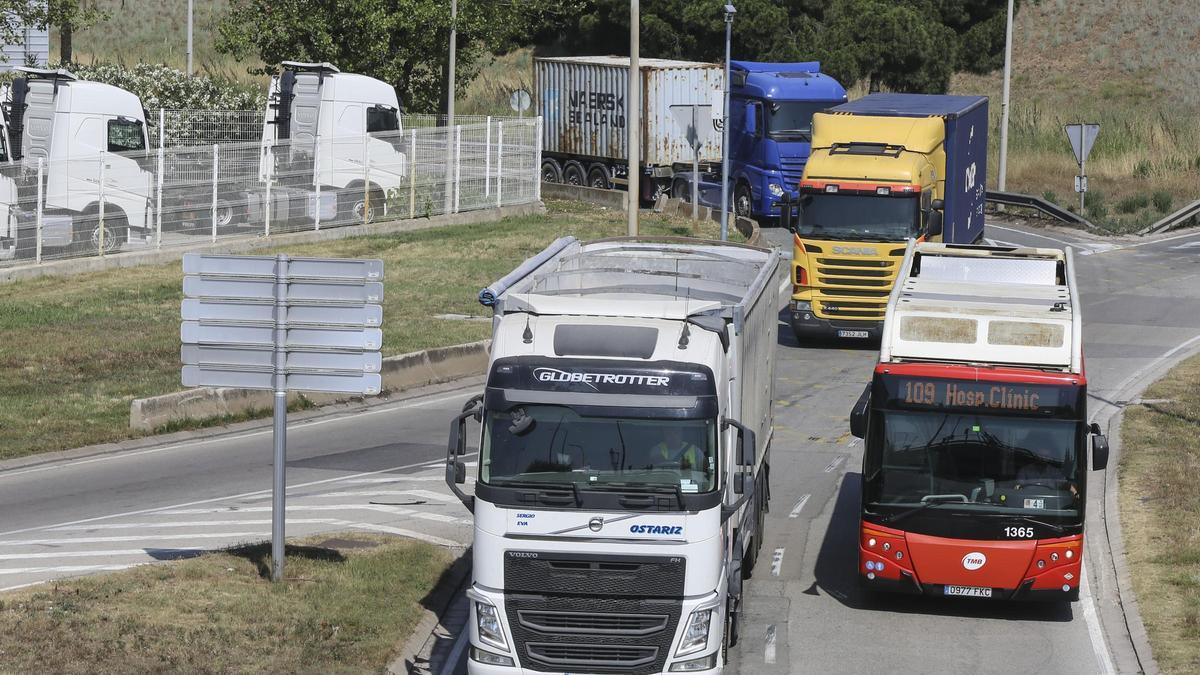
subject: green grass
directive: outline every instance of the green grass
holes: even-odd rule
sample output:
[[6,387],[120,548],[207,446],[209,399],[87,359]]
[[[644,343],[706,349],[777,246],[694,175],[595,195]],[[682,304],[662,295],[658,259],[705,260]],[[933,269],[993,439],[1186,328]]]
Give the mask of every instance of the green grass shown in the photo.
[[1200,376],[1200,357],[1195,357],[1181,365],[1149,388],[1142,398],[1152,402],[1126,408],[1121,436],[1123,443],[1120,468],[1120,507],[1127,557],[1140,612],[1148,633],[1155,659],[1164,673],[1200,673],[1200,493],[1195,489],[1200,480]]
[[[80,276],[41,279],[6,284],[0,299],[0,410],[0,459],[127,439],[137,434],[127,427],[131,400],[180,390],[179,319],[182,277],[180,263],[164,266],[121,269]],[[438,314],[485,314],[476,300],[477,291],[556,238],[568,234],[587,240],[625,233],[625,213],[572,202],[550,202],[548,214],[508,219],[497,223],[448,227],[384,236],[371,236],[254,252],[333,257],[378,257],[385,261],[384,356],[486,339],[490,329],[488,323],[435,319]],[[644,235],[691,235],[691,220],[643,215]],[[701,236],[716,237],[718,225],[707,221],[700,225]]]
[[422,616],[422,604],[451,561],[447,551],[418,541],[352,536],[306,546],[288,546],[284,582],[274,585],[263,575],[271,567],[268,543],[171,563],[147,566],[0,595],[0,671],[16,673],[173,672],[204,673],[254,672],[309,673],[382,672]]

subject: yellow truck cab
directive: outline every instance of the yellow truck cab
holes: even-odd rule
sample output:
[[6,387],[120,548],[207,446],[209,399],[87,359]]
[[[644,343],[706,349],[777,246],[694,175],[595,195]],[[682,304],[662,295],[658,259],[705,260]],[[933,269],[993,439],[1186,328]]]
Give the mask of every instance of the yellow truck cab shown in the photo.
[[887,301],[909,239],[949,243],[974,243],[982,239],[987,137],[987,98],[981,97],[904,94],[873,94],[813,115],[812,152],[801,179],[799,210],[795,218],[785,217],[785,225],[794,232],[793,289],[790,316],[793,331],[801,342],[827,337],[857,339],[877,338],[881,332]]

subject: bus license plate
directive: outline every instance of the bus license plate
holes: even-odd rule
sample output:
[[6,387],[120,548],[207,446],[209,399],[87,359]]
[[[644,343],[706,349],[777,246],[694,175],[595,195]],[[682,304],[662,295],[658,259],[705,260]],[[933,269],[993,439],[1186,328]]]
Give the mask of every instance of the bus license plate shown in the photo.
[[972,597],[991,598],[993,589],[989,587],[973,587],[946,585],[943,593],[948,596],[961,596]]
[[836,335],[840,338],[868,338],[869,334],[868,331],[862,330],[838,330]]

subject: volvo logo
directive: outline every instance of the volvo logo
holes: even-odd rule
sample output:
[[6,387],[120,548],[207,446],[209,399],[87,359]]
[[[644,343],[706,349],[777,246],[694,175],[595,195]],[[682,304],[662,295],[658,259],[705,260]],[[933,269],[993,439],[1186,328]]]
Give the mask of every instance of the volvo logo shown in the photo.
[[602,529],[604,525],[604,521],[603,517],[597,516],[590,519],[588,525],[589,529],[593,532],[598,532]]
[[980,552],[970,552],[965,555],[962,560],[962,564],[965,569],[969,571],[974,571],[983,567],[986,563],[986,555]]
[[845,255],[874,256],[878,256],[878,251],[876,248],[868,247],[857,247],[835,246],[831,249],[834,254]]

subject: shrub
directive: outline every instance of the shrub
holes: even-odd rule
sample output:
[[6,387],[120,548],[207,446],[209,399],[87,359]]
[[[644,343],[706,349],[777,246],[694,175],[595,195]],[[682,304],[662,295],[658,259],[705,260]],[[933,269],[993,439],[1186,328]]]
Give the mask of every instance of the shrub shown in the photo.
[[1092,221],[1102,220],[1106,218],[1108,211],[1107,207],[1104,202],[1103,192],[1094,190],[1086,192],[1084,201],[1085,207],[1085,216]]
[[1122,199],[1117,205],[1116,209],[1119,213],[1126,214],[1131,214],[1146,208],[1149,204],[1150,200],[1145,194],[1137,194]]
[[1055,192],[1049,190],[1044,191],[1042,196],[1044,200],[1053,204],[1058,204],[1059,202],[1058,197]]
[[1151,175],[1152,167],[1149,160],[1139,160],[1136,164],[1133,171],[1133,176],[1139,178],[1147,178]]
[[1173,203],[1173,198],[1171,194],[1162,190],[1153,192],[1152,200],[1155,210],[1161,214],[1167,214],[1171,210]]
[[165,65],[140,63],[131,67],[108,63],[89,65],[72,65],[68,67],[81,79],[96,81],[120,87],[138,95],[146,109],[259,110],[265,105],[266,93],[255,87],[198,75],[189,77],[182,71]]

